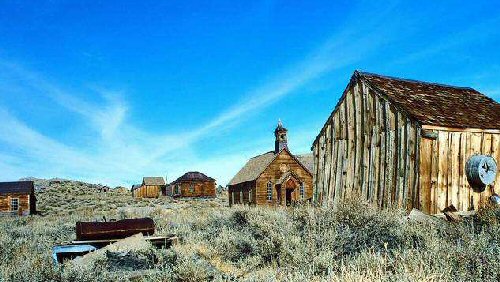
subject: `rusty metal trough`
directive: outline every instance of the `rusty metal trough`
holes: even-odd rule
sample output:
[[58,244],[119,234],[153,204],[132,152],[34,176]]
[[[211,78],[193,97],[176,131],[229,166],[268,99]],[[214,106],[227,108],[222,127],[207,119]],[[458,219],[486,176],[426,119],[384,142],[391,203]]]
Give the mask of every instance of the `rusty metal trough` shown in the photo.
[[140,233],[146,236],[149,235],[153,235],[155,231],[155,226],[154,221],[150,218],[141,218],[137,219],[126,219],[117,221],[103,222],[76,222],[76,237],[77,241],[92,240],[121,239]]

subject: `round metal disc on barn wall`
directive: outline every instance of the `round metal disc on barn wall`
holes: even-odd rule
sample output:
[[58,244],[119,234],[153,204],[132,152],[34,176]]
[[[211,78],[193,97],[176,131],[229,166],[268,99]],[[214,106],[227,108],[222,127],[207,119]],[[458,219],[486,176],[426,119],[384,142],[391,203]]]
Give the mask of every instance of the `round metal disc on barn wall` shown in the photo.
[[491,184],[495,181],[497,172],[497,165],[495,160],[491,156],[483,155],[474,155],[469,158],[466,164],[466,171],[467,179],[469,183],[475,192],[483,192],[486,186]]

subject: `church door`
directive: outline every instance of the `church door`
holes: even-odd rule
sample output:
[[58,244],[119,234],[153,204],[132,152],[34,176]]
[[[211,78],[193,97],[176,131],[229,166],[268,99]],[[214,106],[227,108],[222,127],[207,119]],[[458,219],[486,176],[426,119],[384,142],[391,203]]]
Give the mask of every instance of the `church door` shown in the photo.
[[293,190],[291,189],[286,189],[286,206],[290,206],[292,203],[292,194]]
[[288,206],[292,204],[294,199],[293,198],[293,192],[295,191],[296,187],[296,186],[295,182],[291,179],[289,179],[286,183],[285,188],[286,186],[285,200],[286,198],[286,205]]

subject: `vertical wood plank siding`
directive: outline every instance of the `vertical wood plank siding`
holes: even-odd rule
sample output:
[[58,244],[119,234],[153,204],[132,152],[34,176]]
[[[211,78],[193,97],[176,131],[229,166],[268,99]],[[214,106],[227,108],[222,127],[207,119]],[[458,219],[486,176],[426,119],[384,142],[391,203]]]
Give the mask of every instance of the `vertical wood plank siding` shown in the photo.
[[[286,165],[290,169],[289,171],[295,175],[297,179],[296,186],[291,195],[293,201],[306,201],[313,198],[313,182],[311,173],[305,170],[286,150],[282,150],[279,155],[275,158],[261,174],[254,183],[255,183],[255,190],[252,194],[254,198],[252,202],[258,205],[276,205],[285,204],[285,188],[280,189],[281,195],[276,194],[278,190],[277,180],[281,178],[284,173],[280,169],[280,165]],[[272,197],[271,201],[268,201],[267,196],[267,184],[271,181],[272,185]],[[304,186],[304,199],[301,199],[300,194],[300,182],[302,182]],[[325,199],[329,194],[324,194]]]
[[180,187],[180,197],[216,197],[216,187],[215,181],[184,181],[176,184]]
[[438,213],[447,206],[452,204],[459,210],[463,211],[476,209],[486,202],[492,194],[500,192],[500,174],[497,172],[497,178],[495,182],[487,187],[484,192],[474,192],[467,180],[465,172],[465,167],[467,160],[473,155],[478,154],[491,155],[500,165],[500,134],[496,133],[464,131],[455,131],[451,130],[436,130],[438,137],[435,139],[422,138],[420,169],[421,181],[419,206],[425,213]]
[[417,124],[398,111],[385,99],[372,91],[362,82],[352,82],[345,92],[343,99],[327,122],[319,137],[312,147],[315,157],[315,168],[314,179],[316,200],[325,205],[333,205],[344,198],[354,196],[369,200],[383,207],[394,206],[408,208],[414,207],[412,196],[413,188],[418,175],[416,154],[418,147]]
[[161,190],[162,186],[160,185],[142,185],[133,191],[133,197],[144,198],[158,198],[161,194]]
[[[497,173],[497,180],[482,193],[474,192],[467,181],[465,167],[467,160],[474,154],[491,155],[500,166],[500,133],[496,130],[436,128],[420,124],[388,101],[382,94],[376,93],[362,80],[352,79],[339,103],[315,141],[312,148],[314,156],[314,200],[322,205],[331,206],[348,197],[360,197],[376,204],[380,207],[418,208],[427,213],[438,213],[451,204],[461,211],[476,209],[490,197],[492,193],[500,193],[500,173]],[[431,130],[434,136],[422,136],[423,132]]]

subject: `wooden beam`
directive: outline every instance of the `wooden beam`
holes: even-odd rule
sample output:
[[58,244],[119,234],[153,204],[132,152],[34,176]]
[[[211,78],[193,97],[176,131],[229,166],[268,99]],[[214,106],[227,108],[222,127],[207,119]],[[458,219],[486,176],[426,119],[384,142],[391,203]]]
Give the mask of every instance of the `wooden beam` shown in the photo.
[[458,128],[446,127],[430,125],[422,125],[422,129],[434,130],[445,131],[464,132],[468,132],[485,133],[500,133],[500,129],[490,129],[470,128]]

